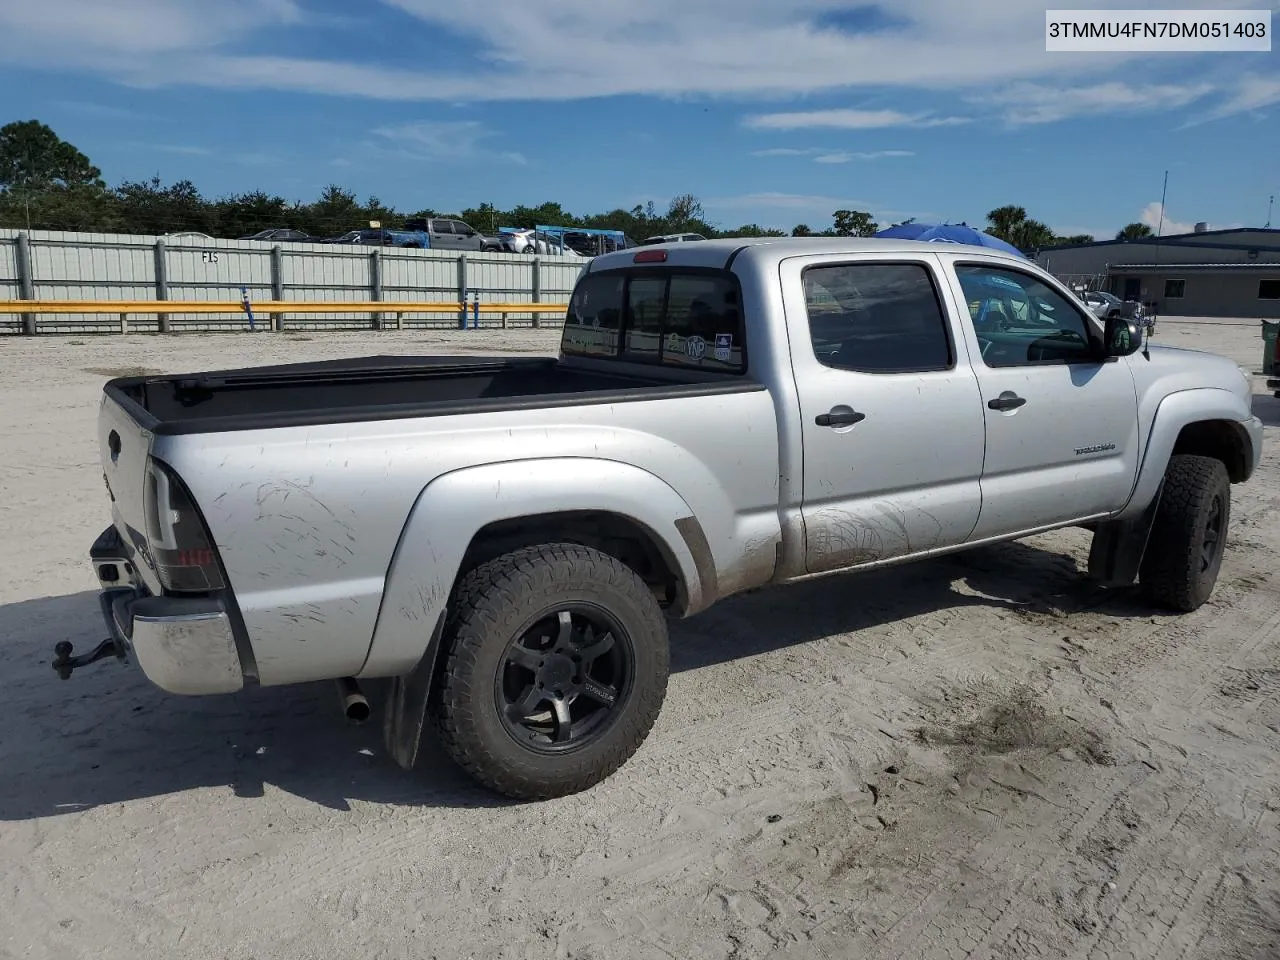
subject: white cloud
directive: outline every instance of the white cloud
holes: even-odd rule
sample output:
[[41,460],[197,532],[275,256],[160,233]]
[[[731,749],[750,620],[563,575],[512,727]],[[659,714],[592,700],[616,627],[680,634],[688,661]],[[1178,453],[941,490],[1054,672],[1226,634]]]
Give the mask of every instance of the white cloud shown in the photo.
[[[1044,54],[1044,11],[1021,0],[978,0],[964,4],[941,4],[934,0],[895,0],[893,26],[859,34],[833,27],[828,16],[861,5],[852,0],[650,0],[643,4],[574,0],[540,3],[481,4],[423,0],[381,0],[415,19],[397,23],[399,47],[439,41],[443,29],[477,50],[472,62],[439,71],[386,66],[375,51],[358,50],[337,59],[311,59],[284,54],[298,28],[339,30],[328,18],[310,12],[294,0],[0,0],[0,60],[48,69],[55,63],[141,86],[196,85],[237,89],[272,89],[398,100],[565,100],[623,94],[779,97],[871,87],[954,91],[1007,81],[1122,68],[1138,56],[1127,54]],[[1133,0],[1092,0],[1096,4],[1127,5]]]
[[419,121],[379,127],[373,130],[374,134],[430,159],[470,154],[477,143],[489,133],[481,122],[475,121]]
[[164,152],[182,155],[197,156],[202,156],[211,154],[211,150],[203,147],[182,145],[160,145],[154,148]]
[[1161,236],[1193,232],[1194,224],[1174,220],[1169,217],[1166,209],[1162,223],[1161,219],[1161,203],[1157,201],[1148,204],[1143,208],[1138,221],[1150,227],[1153,231],[1159,231]]
[[[295,25],[304,21],[302,12],[294,0],[141,0],[46,0],[34,3],[17,0],[1,0],[0,5],[0,58],[30,62],[61,50],[60,62],[73,62],[82,58],[128,73],[131,57],[198,51],[262,28]],[[143,62],[134,61],[135,68],[144,68]]]
[[[494,132],[479,121],[416,121],[379,127],[373,130],[373,134],[392,146],[394,152],[403,158],[431,161],[454,161],[476,157],[484,152],[480,148],[482,142],[494,136]],[[519,152],[501,151],[490,154],[496,158],[520,165],[528,164],[527,158]]]
[[820,148],[771,148],[752,151],[752,156],[763,157],[793,157],[813,155],[824,151]]
[[897,110],[826,109],[827,110],[785,112],[753,115],[745,118],[744,125],[750,128],[768,130],[792,130],[806,128],[819,128],[853,130],[893,127],[930,127],[955,125],[969,122],[968,118],[952,117],[934,118],[927,114],[907,114]]
[[1262,76],[1250,74],[1237,79],[1234,86],[1223,100],[1215,107],[1185,123],[1184,128],[1242,113],[1255,113],[1280,104],[1280,77],[1270,76]]
[[856,161],[866,161],[884,158],[911,157],[915,155],[913,151],[899,150],[883,150],[867,152],[834,152],[822,154],[816,157],[814,162],[824,164],[843,164]]
[[907,157],[916,155],[913,151],[895,149],[872,151],[842,151],[829,148],[809,147],[811,148],[774,148],[752,151],[752,156],[763,157],[795,157],[812,156],[815,163],[830,164],[842,164],[857,161],[868,161],[884,158]]
[[[1016,123],[1044,123],[1081,115],[1205,106],[1204,120],[1266,109],[1280,101],[1280,83],[1270,74],[1238,78],[1235,63],[1215,69],[1216,104],[1209,84],[1184,79],[1136,81],[1152,63],[1164,74],[1204,59],[1182,54],[1044,53],[1044,9],[1020,0],[974,0],[965,4],[922,0],[894,0],[891,24],[858,34],[835,27],[832,15],[867,6],[863,0],[651,0],[639,5],[585,0],[494,4],[420,0],[363,0],[358,16],[370,24],[393,7],[399,49],[440,42],[473,55],[464,63],[439,69],[388,65],[378,51],[351,44],[348,53],[327,58],[292,55],[321,30],[341,39],[345,17],[315,12],[302,0],[0,0],[0,63],[92,75],[143,88],[183,85],[238,90],[265,90],[448,104],[492,100],[571,100],[619,95],[649,95],[676,98],[707,96],[782,100],[804,95],[874,91],[878,103],[838,109],[760,113],[748,121],[758,129],[932,127],[966,122],[966,117],[921,111],[884,98],[906,91],[978,97],[977,104]],[[1090,0],[1094,7],[1131,8],[1136,0]],[[1201,7],[1229,6],[1239,0],[1194,0]]]
[[1013,84],[997,93],[979,98],[974,101],[1000,107],[1004,121],[1016,125],[1050,123],[1085,115],[1145,113],[1178,109],[1214,93],[1215,86],[1211,83],[1134,85],[1116,81],[1090,85],[1070,87],[1024,83]]

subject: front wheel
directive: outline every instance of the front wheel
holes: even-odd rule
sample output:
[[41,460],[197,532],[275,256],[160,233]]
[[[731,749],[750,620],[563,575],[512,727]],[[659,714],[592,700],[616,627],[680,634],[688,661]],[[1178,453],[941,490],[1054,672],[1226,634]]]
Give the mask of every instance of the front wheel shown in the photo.
[[1213,458],[1191,455],[1175,455],[1170,459],[1159,504],[1140,570],[1140,585],[1147,600],[1182,613],[1194,611],[1208,600],[1215,586],[1224,553],[1230,518],[1230,480],[1223,462]]
[[444,639],[446,655],[433,708],[446,752],[475,779],[499,793],[521,800],[549,799],[582,791],[610,776],[632,756],[649,733],[665,698],[669,668],[666,620],[651,590],[635,572],[608,554],[577,544],[547,544],[522,549],[491,560],[467,574],[460,585]]

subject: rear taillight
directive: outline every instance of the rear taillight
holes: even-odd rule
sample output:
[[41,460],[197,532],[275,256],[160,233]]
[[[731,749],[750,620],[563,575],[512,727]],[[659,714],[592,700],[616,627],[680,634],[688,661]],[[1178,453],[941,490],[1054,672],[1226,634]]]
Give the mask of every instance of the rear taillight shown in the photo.
[[145,499],[147,537],[158,578],[166,591],[177,593],[204,593],[223,589],[225,584],[217,554],[200,515],[185,485],[163,465],[151,459],[147,467]]

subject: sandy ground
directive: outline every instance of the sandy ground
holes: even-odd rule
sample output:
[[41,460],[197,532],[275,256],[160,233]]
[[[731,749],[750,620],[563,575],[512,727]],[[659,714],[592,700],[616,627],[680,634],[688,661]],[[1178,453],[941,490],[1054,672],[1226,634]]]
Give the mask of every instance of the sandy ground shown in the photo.
[[[459,775],[433,746],[415,772],[405,775],[381,752],[377,726],[345,727],[329,684],[205,699],[166,697],[130,668],[107,662],[61,683],[48,666],[54,642],[66,637],[83,649],[102,636],[86,549],[109,518],[92,433],[103,378],[133,367],[169,371],[380,352],[554,350],[554,332],[510,332],[0,339],[0,397],[5,415],[0,461],[0,674],[5,680],[0,739],[0,956],[28,958],[610,958],[1094,958],[1266,960],[1280,954],[1280,401],[1258,392],[1272,450],[1253,482],[1236,488],[1230,544],[1214,601],[1190,617],[1153,614],[1128,594],[1105,594],[1081,581],[1088,536],[1072,530],[889,572],[844,577],[737,598],[672,629],[674,672],[663,717],[638,755],[614,777],[583,795],[539,805],[504,805]],[[1256,369],[1261,351],[1257,325],[1162,322],[1157,340],[1220,351]]]

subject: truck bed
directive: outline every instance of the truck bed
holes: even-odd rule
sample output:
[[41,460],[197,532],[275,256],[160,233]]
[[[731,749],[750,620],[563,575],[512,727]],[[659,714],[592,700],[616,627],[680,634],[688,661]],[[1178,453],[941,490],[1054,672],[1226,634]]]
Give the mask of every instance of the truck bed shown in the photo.
[[520,408],[623,401],[760,390],[762,385],[745,377],[655,368],[650,375],[631,366],[621,371],[585,369],[556,358],[437,356],[379,356],[196,373],[115,379],[106,384],[106,393],[129,412],[143,428],[157,434],[186,434],[430,416]]

